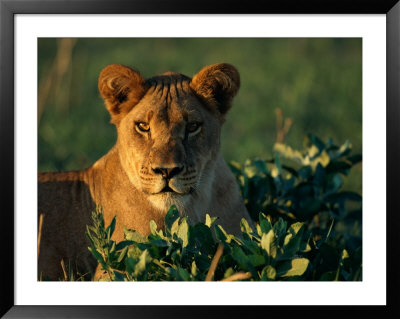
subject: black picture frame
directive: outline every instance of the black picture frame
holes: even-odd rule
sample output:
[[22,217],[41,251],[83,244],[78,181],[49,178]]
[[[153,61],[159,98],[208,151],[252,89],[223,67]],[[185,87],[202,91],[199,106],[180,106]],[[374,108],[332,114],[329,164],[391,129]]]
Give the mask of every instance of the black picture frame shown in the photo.
[[[376,318],[400,318],[399,295],[396,289],[399,285],[399,277],[396,273],[396,259],[398,255],[399,232],[394,229],[399,223],[396,199],[397,191],[396,182],[399,178],[398,164],[400,160],[398,136],[400,136],[400,62],[400,5],[399,0],[323,0],[291,0],[258,2],[253,0],[241,1],[232,0],[228,1],[206,0],[200,1],[174,0],[170,1],[156,0],[54,0],[50,1],[30,0],[0,0],[0,155],[0,180],[3,187],[0,193],[2,227],[0,231],[1,244],[0,263],[1,269],[0,276],[1,302],[0,314],[6,318],[145,318],[171,317],[178,318],[185,316],[192,318],[217,317],[241,317],[254,316],[261,313],[267,316],[302,318],[318,314],[325,317],[353,318],[367,315]],[[386,147],[387,209],[387,277],[381,279],[387,282],[387,306],[283,306],[241,306],[234,307],[222,306],[16,306],[14,302],[14,177],[15,173],[14,138],[14,19],[16,14],[40,14],[113,14],[124,13],[147,14],[219,14],[223,13],[252,14],[301,14],[305,13],[326,14],[385,14],[387,25],[386,33],[387,65]]]

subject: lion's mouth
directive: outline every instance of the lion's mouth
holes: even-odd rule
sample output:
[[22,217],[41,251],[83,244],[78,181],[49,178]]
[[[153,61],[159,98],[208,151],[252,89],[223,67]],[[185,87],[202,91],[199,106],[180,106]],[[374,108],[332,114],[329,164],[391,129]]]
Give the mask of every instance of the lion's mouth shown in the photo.
[[166,186],[159,192],[162,193],[178,193],[172,189],[167,183]]
[[177,189],[173,186],[170,186],[169,183],[166,183],[166,184],[162,190],[154,194],[158,194],[163,195],[161,194],[172,196],[180,196],[192,194],[194,192],[194,188],[191,187],[185,191],[182,191]]
[[164,187],[158,192],[154,194],[158,194],[163,195],[161,194],[172,196],[184,195],[184,193],[172,185],[171,184],[169,180],[166,180],[164,186]]
[[182,181],[178,179],[167,179],[163,178],[158,181],[155,181],[153,185],[149,186],[145,185],[142,189],[144,192],[150,195],[157,195],[161,198],[177,197],[194,194],[196,188],[194,183],[188,184],[182,183]]

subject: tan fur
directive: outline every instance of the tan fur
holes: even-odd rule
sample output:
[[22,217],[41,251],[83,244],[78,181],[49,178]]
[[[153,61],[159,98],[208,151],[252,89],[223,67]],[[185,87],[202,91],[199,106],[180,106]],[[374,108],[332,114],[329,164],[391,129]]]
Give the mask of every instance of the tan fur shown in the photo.
[[[93,272],[95,263],[88,250],[88,242],[85,236],[86,225],[91,223],[91,213],[98,204],[102,206],[107,226],[117,214],[117,222],[113,240],[123,241],[123,225],[146,235],[150,232],[149,223],[153,219],[159,227],[163,227],[163,219],[169,207],[175,203],[183,216],[187,216],[190,222],[204,222],[206,213],[219,217],[218,221],[228,232],[239,233],[239,222],[242,217],[250,219],[240,196],[236,182],[220,153],[220,142],[221,126],[240,85],[239,74],[233,66],[223,63],[205,67],[191,79],[183,75],[170,72],[144,80],[138,72],[122,65],[110,65],[101,72],[98,86],[118,133],[117,143],[108,153],[86,170],[66,173],[39,173],[39,214],[44,215],[37,272],[44,278],[56,280],[62,276],[60,261],[73,261],[81,273]],[[138,123],[146,123],[150,128],[149,132],[143,132],[137,127]],[[199,128],[189,133],[189,123],[200,123]],[[169,192],[161,192],[167,185],[171,188]]]

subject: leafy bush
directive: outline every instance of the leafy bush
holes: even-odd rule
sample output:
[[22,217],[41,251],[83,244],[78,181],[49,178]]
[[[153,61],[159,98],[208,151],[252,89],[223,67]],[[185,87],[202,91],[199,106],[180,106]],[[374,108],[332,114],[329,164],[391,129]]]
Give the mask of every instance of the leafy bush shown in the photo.
[[[91,244],[90,250],[99,262],[106,274],[105,280],[206,280],[212,277],[216,280],[252,279],[257,280],[273,280],[290,278],[303,275],[308,268],[309,260],[301,255],[311,249],[306,236],[304,236],[305,227],[304,223],[295,223],[288,227],[287,223],[281,219],[273,225],[265,215],[260,213],[259,223],[254,231],[244,218],[240,224],[244,235],[240,238],[229,234],[219,225],[214,224],[215,219],[207,215],[205,223],[198,223],[193,226],[188,224],[187,219],[179,217],[179,213],[173,205],[166,216],[164,230],[158,230],[156,223],[151,223],[151,234],[145,237],[133,230],[125,230],[125,236],[127,240],[117,244],[111,238],[115,221],[104,230],[103,215],[100,210],[92,214],[97,227],[88,226],[88,234]],[[223,254],[218,261],[215,257],[213,262],[220,261],[217,268],[211,267],[215,251],[217,256]],[[216,233],[213,239],[212,228]]]
[[111,239],[116,221],[115,217],[109,226],[105,227],[101,208],[93,213],[94,226],[88,226],[87,235],[91,243],[90,250],[104,271],[103,280],[154,280],[161,281],[182,280],[186,281],[221,280],[320,280],[324,281],[339,280],[362,280],[361,221],[361,196],[356,193],[342,190],[343,179],[354,165],[362,160],[360,155],[351,155],[351,145],[348,141],[338,148],[331,140],[325,144],[315,136],[309,135],[306,140],[304,151],[297,151],[284,144],[275,144],[276,155],[273,160],[248,160],[242,165],[233,162],[231,167],[239,183],[244,200],[256,227],[244,219],[241,222],[241,236],[230,235],[207,214],[205,223],[189,224],[186,217],[181,218],[174,205],[165,216],[165,228],[160,230],[153,220],[150,224],[151,233],[146,237],[133,230],[125,229],[125,241],[117,243]]
[[[317,214],[323,211],[329,212],[333,218],[342,220],[352,215],[361,216],[361,207],[356,211],[348,211],[345,204],[350,201],[361,202],[361,197],[358,193],[342,191],[343,177],[348,174],[353,165],[361,161],[361,155],[350,156],[351,145],[348,141],[340,147],[334,145],[332,141],[325,144],[315,136],[310,135],[305,139],[306,149],[302,152],[294,150],[289,146],[282,144],[275,144],[276,155],[274,160],[265,161],[261,160],[246,161],[244,165],[232,162],[231,167],[238,180],[247,207],[253,218],[261,211],[287,219],[296,219],[304,221],[309,221]],[[298,168],[282,164],[280,157],[291,160]]]

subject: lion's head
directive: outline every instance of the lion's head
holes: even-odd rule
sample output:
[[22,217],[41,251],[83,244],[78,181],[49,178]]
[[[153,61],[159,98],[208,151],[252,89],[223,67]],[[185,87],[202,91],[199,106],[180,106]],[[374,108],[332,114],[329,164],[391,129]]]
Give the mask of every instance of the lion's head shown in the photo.
[[98,85],[100,93],[104,99],[112,121],[116,126],[118,133],[117,145],[122,166],[133,185],[146,194],[150,202],[160,210],[168,209],[173,203],[182,209],[189,201],[191,197],[206,191],[213,178],[213,170],[220,145],[220,131],[225,115],[232,105],[232,99],[236,94],[240,85],[239,72],[231,65],[222,63],[205,67],[191,79],[181,74],[169,72],[146,80],[135,70],[121,65],[109,65],[100,73]]

